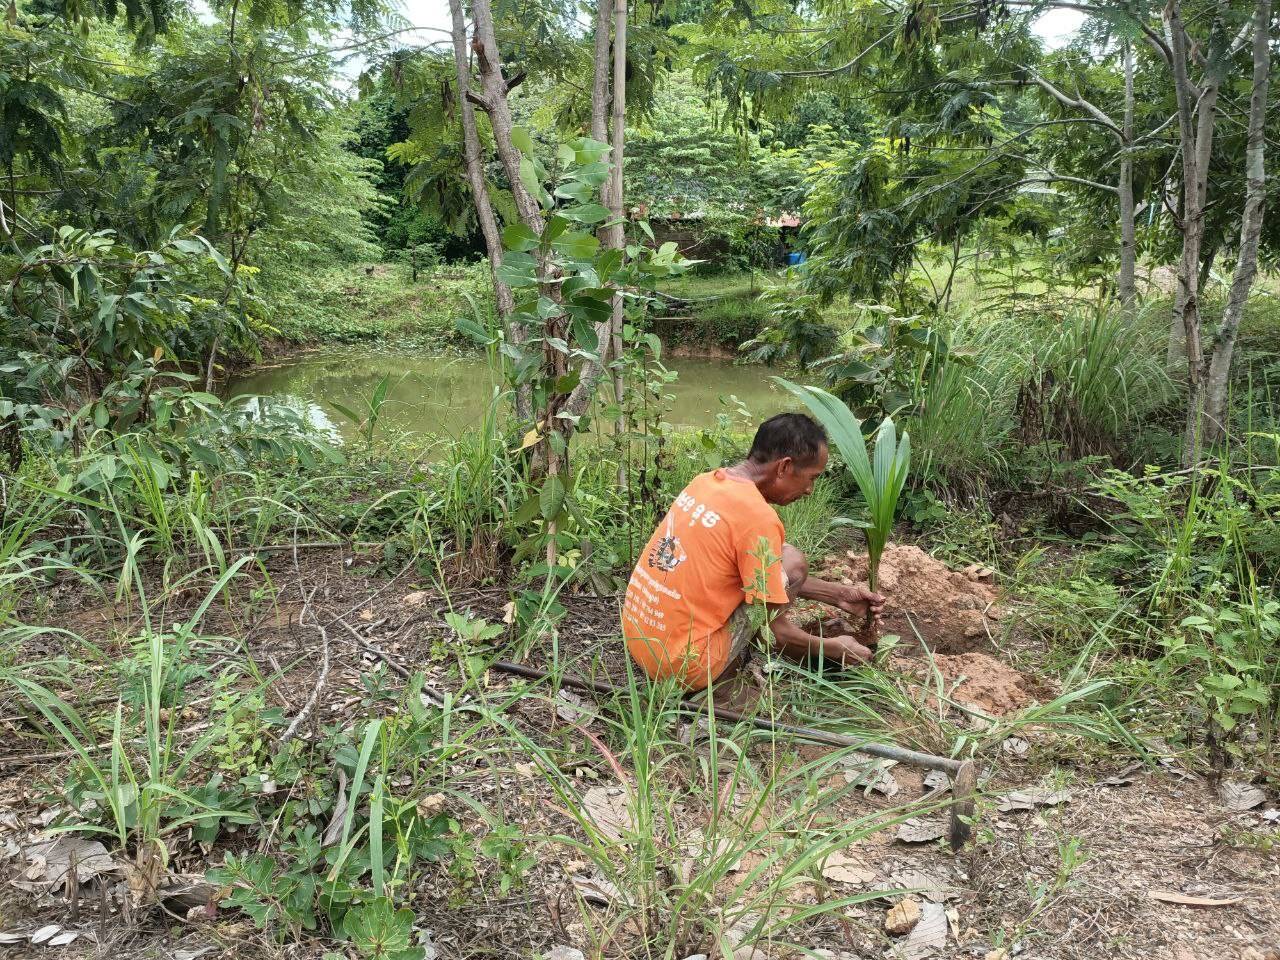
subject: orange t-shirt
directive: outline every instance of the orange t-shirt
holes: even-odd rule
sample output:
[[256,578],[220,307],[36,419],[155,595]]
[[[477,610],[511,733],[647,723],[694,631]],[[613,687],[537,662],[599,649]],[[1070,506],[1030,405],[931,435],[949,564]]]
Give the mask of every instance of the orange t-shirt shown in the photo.
[[[735,609],[744,602],[788,602],[781,562],[784,528],[780,518],[752,483],[717,470],[696,476],[675,501],[640,556],[629,582],[622,613],[622,626],[630,654],[652,679],[676,675],[689,689],[702,689],[726,667],[731,642],[726,624]],[[770,561],[763,577],[764,591],[756,590],[762,565],[760,541],[766,542]]]

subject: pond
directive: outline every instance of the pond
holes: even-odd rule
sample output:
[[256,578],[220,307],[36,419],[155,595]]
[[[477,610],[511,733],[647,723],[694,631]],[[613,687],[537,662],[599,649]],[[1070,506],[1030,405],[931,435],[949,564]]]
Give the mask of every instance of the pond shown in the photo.
[[[256,394],[288,404],[303,412],[314,425],[337,436],[352,437],[357,430],[334,404],[362,412],[384,374],[391,376],[381,425],[390,429],[435,436],[459,434],[478,423],[496,384],[487,364],[481,358],[432,356],[407,348],[366,348],[341,345],[301,353],[282,362],[254,367],[231,380],[225,391],[227,395]],[[720,398],[737,397],[757,421],[791,405],[767,377],[773,372],[762,367],[736,365],[726,360],[674,358],[666,364],[679,375],[666,391],[675,398],[667,421],[680,430],[713,426],[718,412],[734,412],[736,405],[723,405]]]

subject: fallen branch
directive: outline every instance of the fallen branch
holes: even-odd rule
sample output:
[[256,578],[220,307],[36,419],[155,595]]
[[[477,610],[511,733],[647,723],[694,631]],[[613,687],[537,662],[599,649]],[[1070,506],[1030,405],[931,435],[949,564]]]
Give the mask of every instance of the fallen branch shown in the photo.
[[327,681],[331,665],[329,636],[327,630],[313,615],[311,624],[306,624],[305,620],[311,607],[311,602],[317,588],[313,588],[310,594],[305,597],[302,611],[299,616],[299,624],[311,627],[319,632],[322,642],[322,662],[320,671],[309,698],[282,735],[279,742],[282,747],[293,739],[302,725],[312,714],[317,704],[322,689]]

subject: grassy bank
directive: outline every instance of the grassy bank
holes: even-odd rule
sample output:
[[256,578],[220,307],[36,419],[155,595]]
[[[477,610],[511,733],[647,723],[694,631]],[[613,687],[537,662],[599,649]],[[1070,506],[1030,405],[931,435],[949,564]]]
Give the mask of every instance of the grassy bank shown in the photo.
[[439,345],[462,342],[455,325],[458,318],[477,319],[486,326],[494,320],[492,284],[485,264],[439,266],[421,271],[415,283],[408,267],[402,264],[349,264],[319,270],[307,283],[287,292],[274,302],[269,321],[279,337],[294,343],[384,341],[411,342]]

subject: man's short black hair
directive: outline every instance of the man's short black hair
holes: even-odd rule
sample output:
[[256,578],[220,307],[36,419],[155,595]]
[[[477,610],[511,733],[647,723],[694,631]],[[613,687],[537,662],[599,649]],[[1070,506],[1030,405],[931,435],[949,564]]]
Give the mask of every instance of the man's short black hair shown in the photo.
[[827,445],[827,436],[823,427],[810,417],[801,413],[782,413],[769,418],[760,425],[755,435],[748,457],[750,461],[761,464],[768,463],[787,457],[799,464],[806,465],[815,461],[823,447]]

